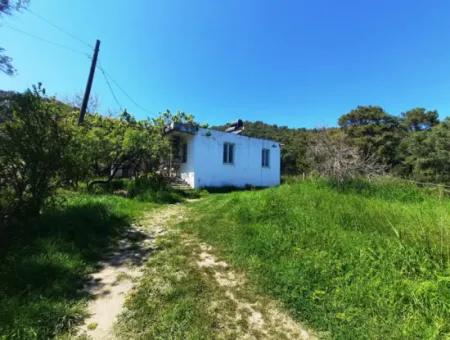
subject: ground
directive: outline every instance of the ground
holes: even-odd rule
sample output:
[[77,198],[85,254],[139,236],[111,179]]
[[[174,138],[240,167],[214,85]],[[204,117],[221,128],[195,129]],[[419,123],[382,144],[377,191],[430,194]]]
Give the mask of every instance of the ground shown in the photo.
[[[275,301],[254,291],[243,273],[237,272],[224,261],[216,257],[214,249],[194,236],[184,232],[175,226],[185,220],[186,204],[173,204],[147,214],[125,234],[118,244],[118,248],[103,260],[99,271],[92,275],[90,283],[84,288],[95,297],[90,303],[88,308],[90,316],[79,330],[79,336],[95,339],[132,338],[151,338],[156,337],[167,338],[280,339],[309,339],[315,337],[312,332],[293,319]],[[191,323],[177,329],[172,326],[164,327],[166,319],[168,324],[175,322],[170,315],[181,308],[193,314],[186,318],[186,314],[177,320]],[[175,293],[176,299],[163,299],[181,287],[184,291],[182,295]],[[202,286],[201,290],[189,289],[189,283],[193,283],[194,287]],[[191,300],[187,299],[189,294],[194,294]]]

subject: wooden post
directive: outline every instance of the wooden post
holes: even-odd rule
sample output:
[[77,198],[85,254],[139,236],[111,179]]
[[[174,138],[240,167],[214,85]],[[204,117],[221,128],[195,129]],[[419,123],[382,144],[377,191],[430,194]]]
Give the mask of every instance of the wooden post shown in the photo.
[[93,56],[89,75],[83,100],[82,105],[80,110],[80,114],[78,122],[79,125],[83,123],[89,99],[91,89],[95,72],[100,44],[100,40],[96,40],[96,43]]

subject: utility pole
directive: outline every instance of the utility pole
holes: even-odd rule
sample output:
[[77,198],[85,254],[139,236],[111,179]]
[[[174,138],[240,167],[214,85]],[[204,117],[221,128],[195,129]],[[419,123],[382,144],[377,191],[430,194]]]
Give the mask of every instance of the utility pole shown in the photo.
[[100,44],[100,40],[96,40],[96,43],[93,56],[89,75],[86,87],[82,104],[80,111],[80,115],[79,117],[78,124],[80,125],[83,123],[88,103],[93,80],[96,67],[99,50]]

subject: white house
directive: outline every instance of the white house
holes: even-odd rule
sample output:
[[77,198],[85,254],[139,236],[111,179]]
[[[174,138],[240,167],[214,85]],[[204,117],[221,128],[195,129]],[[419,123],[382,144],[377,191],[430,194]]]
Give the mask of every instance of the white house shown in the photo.
[[264,187],[280,185],[280,143],[271,140],[249,137],[229,132],[224,132],[200,127],[188,124],[174,124],[166,131],[177,139],[179,146],[178,150],[179,158],[177,176],[182,178],[191,188],[232,186],[239,187],[251,186]]

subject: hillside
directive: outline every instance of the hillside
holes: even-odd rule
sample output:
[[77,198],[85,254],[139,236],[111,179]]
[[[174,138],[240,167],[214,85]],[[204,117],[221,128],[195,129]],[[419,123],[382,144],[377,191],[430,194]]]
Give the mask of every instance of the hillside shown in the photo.
[[218,249],[220,254],[236,268],[247,273],[256,288],[283,302],[299,321],[305,321],[318,331],[326,332],[333,338],[444,338],[450,336],[450,281],[449,276],[450,244],[450,200],[431,195],[409,184],[382,182],[377,183],[359,182],[336,188],[324,181],[307,181],[283,185],[279,188],[257,191],[237,192],[213,196],[201,202],[191,210],[191,220],[182,227]]

